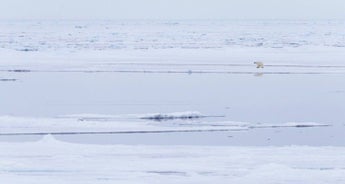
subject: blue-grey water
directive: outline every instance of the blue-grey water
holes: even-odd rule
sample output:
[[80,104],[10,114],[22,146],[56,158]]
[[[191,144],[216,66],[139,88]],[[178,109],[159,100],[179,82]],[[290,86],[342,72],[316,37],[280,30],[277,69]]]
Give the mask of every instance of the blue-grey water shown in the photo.
[[[227,120],[260,123],[313,122],[330,124],[333,126],[327,127],[295,128],[270,128],[231,132],[209,132],[150,134],[77,135],[55,136],[60,140],[75,142],[103,144],[155,144],[220,145],[345,145],[342,134],[344,130],[345,96],[345,78],[343,74],[321,75],[295,74],[287,75],[272,74],[268,75],[236,74],[204,74],[112,73],[92,73],[40,72],[12,73],[2,72],[1,76],[10,76],[18,81],[0,82],[0,114],[25,117],[53,117],[62,115],[91,113],[92,114],[108,114],[112,115],[125,114],[164,113],[187,111],[198,111],[206,115],[224,115],[225,117],[208,119],[208,121],[223,121]],[[0,136],[0,141],[29,141],[38,140],[41,136]]]

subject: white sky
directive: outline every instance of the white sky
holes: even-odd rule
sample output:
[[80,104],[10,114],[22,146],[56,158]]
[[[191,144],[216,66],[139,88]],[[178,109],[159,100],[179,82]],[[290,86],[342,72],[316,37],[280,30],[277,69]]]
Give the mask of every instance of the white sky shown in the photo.
[[345,19],[345,0],[0,0],[0,19],[334,19]]

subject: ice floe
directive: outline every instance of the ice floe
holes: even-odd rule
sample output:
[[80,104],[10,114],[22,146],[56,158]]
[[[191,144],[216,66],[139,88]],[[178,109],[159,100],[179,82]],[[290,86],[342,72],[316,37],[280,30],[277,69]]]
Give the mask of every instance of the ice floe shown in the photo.
[[233,121],[219,121],[206,119],[213,116],[206,116],[196,112],[179,112],[177,113],[136,115],[101,115],[91,114],[69,115],[52,118],[15,117],[11,116],[0,116],[0,135],[33,135],[56,134],[109,134],[132,133],[154,133],[177,132],[192,132],[215,131],[229,131],[248,130],[258,128],[276,128],[293,127],[297,128],[318,127],[331,126],[331,124],[311,122],[300,122],[278,123],[274,124],[270,123],[257,123]]
[[2,182],[19,184],[24,183],[36,184],[57,183],[91,184],[118,183],[188,183],[234,183],[245,184],[264,183],[273,184],[278,183],[285,184],[296,183],[341,184],[345,182],[345,147],[320,147],[298,146],[272,147],[246,147],[212,146],[155,146],[97,145],[69,143],[57,140],[53,136],[49,135],[36,142],[16,143],[0,143],[1,150],[0,155],[0,177]]

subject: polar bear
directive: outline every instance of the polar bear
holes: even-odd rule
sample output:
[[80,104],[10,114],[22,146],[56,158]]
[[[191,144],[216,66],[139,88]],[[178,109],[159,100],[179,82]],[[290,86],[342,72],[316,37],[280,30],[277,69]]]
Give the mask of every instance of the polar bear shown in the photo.
[[264,66],[263,62],[255,62],[253,63],[257,65],[256,69],[257,68],[264,68]]

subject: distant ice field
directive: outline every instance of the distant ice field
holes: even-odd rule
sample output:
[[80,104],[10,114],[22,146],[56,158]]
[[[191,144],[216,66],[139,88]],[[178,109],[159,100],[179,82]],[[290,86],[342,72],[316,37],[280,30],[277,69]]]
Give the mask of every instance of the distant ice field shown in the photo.
[[245,21],[241,20],[195,21],[192,20],[188,21],[143,21],[139,20],[107,21],[64,21],[60,20],[42,21],[12,21],[0,21],[0,48],[27,52],[48,51],[55,51],[64,50],[70,52],[74,52],[82,50],[130,50],[165,49],[207,49],[241,47],[278,48],[296,48],[308,46],[320,46],[341,48],[345,47],[345,20],[339,20],[307,21],[295,20],[257,20]]

